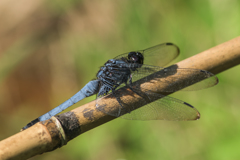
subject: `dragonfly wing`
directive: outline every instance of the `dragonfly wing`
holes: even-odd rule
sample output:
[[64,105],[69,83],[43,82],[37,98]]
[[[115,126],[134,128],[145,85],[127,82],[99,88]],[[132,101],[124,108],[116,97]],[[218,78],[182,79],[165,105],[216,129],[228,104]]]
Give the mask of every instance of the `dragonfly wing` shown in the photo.
[[180,52],[179,48],[174,44],[172,43],[164,43],[146,49],[139,52],[143,53],[144,57],[144,64],[146,64],[158,66],[166,66],[168,64],[178,56]]
[[[171,43],[165,43],[161,44],[148,48],[144,50],[132,51],[133,52],[139,52],[143,54],[144,58],[144,64],[149,64],[159,66],[164,66],[171,62],[173,60],[179,55],[180,51],[178,47],[175,44]],[[121,59],[122,57],[127,58],[129,53],[130,52],[119,55],[113,59]]]
[[[97,109],[109,115],[116,117],[120,117],[125,119],[134,120],[162,120],[181,121],[194,120],[199,119],[200,113],[192,106],[180,100],[149,91],[143,93],[135,89],[132,92],[129,88],[123,92],[120,91],[121,89],[117,91],[116,95],[110,94],[103,98],[105,99],[97,99]],[[112,98],[112,108],[108,107],[107,101],[104,101],[109,98]],[[131,101],[132,98],[137,99],[135,102]],[[126,91],[128,96],[124,96]],[[132,93],[136,93],[137,91],[137,95]]]
[[[218,83],[218,79],[215,75],[210,72],[204,70],[185,68],[177,68],[171,67],[165,68],[154,66],[146,65],[142,65],[142,67],[134,71],[132,71],[132,80],[137,86],[141,84],[143,82],[148,82],[152,83],[156,82],[156,84],[158,84],[162,86],[167,86],[162,90],[157,92],[173,92],[181,90],[188,91],[200,90],[206,88],[212,87]],[[156,90],[156,86],[152,85],[152,89],[151,87],[145,88],[148,90],[154,91]],[[144,88],[144,84],[140,86]],[[135,81],[141,80],[138,82]]]
[[195,120],[200,118],[200,113],[194,107],[187,103],[177,99],[168,96],[164,96],[160,94],[151,92],[152,91],[149,91],[144,94],[148,95],[149,99],[154,98],[152,99],[157,99],[157,100],[144,106],[125,114],[121,116],[121,118],[133,120],[161,120],[178,121],[182,121]]

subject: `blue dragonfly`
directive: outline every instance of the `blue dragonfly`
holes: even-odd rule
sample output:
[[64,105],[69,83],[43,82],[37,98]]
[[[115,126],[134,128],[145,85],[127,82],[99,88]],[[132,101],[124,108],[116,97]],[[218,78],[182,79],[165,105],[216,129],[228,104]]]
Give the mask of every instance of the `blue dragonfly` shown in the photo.
[[[97,78],[89,82],[78,92],[69,99],[55,108],[27,124],[23,129],[27,129],[38,122],[47,120],[83,99],[90,96],[97,94],[96,107],[98,110],[112,116],[133,120],[174,120],[178,121],[183,120],[194,120],[200,118],[200,113],[194,107],[187,103],[182,101],[162,94],[148,88],[144,92],[140,91],[140,88],[134,86],[133,84],[144,78],[148,82],[148,76],[155,73],[158,73],[159,81],[164,84],[169,83],[175,86],[161,92],[171,93],[182,89],[185,90],[197,90],[207,88],[216,85],[218,82],[218,78],[213,74],[204,70],[185,68],[174,68],[174,69],[155,66],[153,65],[160,64],[164,67],[179,55],[179,48],[172,43],[163,43],[144,50],[133,51],[122,54],[114,58],[109,60],[101,67],[96,76]],[[142,97],[144,106],[139,108],[139,106],[132,105],[128,100],[122,99],[123,95],[119,95],[116,91],[124,86],[127,87],[134,92]],[[106,109],[107,103],[106,105],[102,99],[109,95],[111,95],[116,98],[115,109]],[[195,73],[191,80],[187,80],[180,85],[182,86],[174,85],[175,81],[179,78],[190,73]],[[174,75],[170,82],[168,77],[171,76]],[[200,78],[205,80],[200,82]],[[152,98],[155,102],[150,102]],[[195,82],[199,83],[194,84]]]

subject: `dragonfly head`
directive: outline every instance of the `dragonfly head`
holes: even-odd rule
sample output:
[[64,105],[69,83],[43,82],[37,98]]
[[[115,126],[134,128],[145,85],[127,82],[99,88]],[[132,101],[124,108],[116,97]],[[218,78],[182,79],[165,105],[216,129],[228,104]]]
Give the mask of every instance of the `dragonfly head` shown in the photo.
[[144,59],[143,55],[139,52],[130,52],[128,55],[128,59],[129,63],[134,63],[143,64]]

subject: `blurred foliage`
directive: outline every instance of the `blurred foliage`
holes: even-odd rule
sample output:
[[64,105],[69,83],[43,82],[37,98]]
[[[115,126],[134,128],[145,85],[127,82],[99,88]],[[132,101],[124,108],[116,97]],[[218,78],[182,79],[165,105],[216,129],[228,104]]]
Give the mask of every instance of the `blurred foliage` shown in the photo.
[[[78,91],[90,80],[94,78],[100,66],[104,64],[107,60],[127,51],[143,49],[165,42],[173,42],[180,47],[181,53],[176,62],[236,37],[240,35],[240,2],[236,0],[229,1],[225,0],[218,1],[212,0],[178,0],[172,1],[160,0],[144,1],[134,0],[130,1],[124,0],[109,1],[83,0],[59,1],[1,0],[0,5],[0,87],[0,114],[1,126],[0,139],[6,138],[18,132],[25,124],[60,104]],[[212,88],[196,92],[181,92],[171,95],[195,106],[200,112],[202,116],[200,120],[191,122],[150,121],[146,122],[117,119],[94,129],[76,138],[63,147],[52,152],[33,157],[32,160],[48,159],[69,160],[81,159],[88,160],[102,159],[106,160],[145,159],[203,160],[240,159],[240,154],[238,149],[240,145],[240,107],[239,90],[240,84],[239,67],[235,67],[218,75],[220,84]],[[68,110],[93,100],[95,96],[83,100]]]

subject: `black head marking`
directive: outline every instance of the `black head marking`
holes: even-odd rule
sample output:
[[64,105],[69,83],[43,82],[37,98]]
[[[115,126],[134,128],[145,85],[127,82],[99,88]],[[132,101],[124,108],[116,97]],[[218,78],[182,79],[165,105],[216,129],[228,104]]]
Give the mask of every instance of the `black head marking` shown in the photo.
[[143,55],[139,52],[130,52],[128,55],[128,59],[129,63],[134,63],[143,64],[144,59]]

